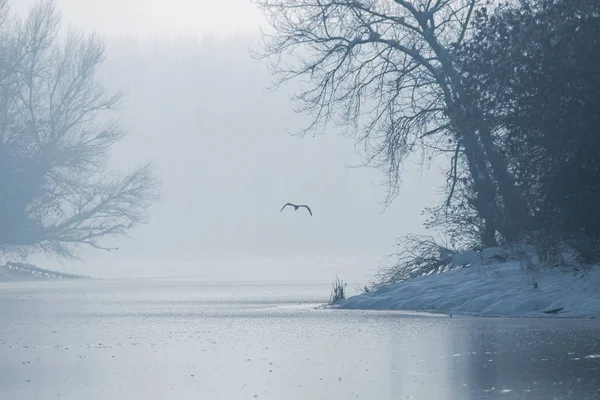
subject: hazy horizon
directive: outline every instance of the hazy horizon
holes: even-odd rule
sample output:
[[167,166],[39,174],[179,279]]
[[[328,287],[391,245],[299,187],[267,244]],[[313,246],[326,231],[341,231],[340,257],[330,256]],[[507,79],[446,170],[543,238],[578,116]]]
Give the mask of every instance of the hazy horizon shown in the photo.
[[[149,38],[168,36],[203,36],[211,34],[219,36],[258,32],[260,24],[264,23],[264,18],[260,11],[247,0],[221,0],[217,1],[173,0],[166,2],[159,0],[53,0],[63,16],[64,28],[71,24],[88,32],[94,30],[103,35],[133,35]],[[16,2],[10,2],[11,9],[23,16],[37,0],[20,0]]]
[[[379,260],[395,250],[395,238],[410,233],[423,233],[421,209],[437,203],[436,187],[443,179],[435,166],[421,173],[417,163],[407,162],[399,196],[385,212],[382,205],[386,192],[381,171],[371,168],[348,168],[363,163],[354,148],[355,140],[339,136],[331,126],[325,136],[299,138],[286,133],[305,127],[311,116],[293,113],[294,103],[287,98],[295,88],[288,86],[276,92],[266,90],[272,80],[264,62],[252,59],[247,51],[257,35],[226,29],[197,40],[188,36],[166,39],[170,32],[156,29],[154,37],[142,29],[140,33],[99,28],[110,22],[75,4],[72,0],[56,1],[66,21],[89,31],[86,18],[93,18],[107,45],[106,58],[99,75],[108,90],[126,89],[119,116],[130,134],[114,150],[113,167],[129,167],[152,159],[162,183],[163,200],[151,208],[149,222],[132,231],[130,237],[109,242],[119,247],[119,251],[109,253],[97,250],[83,252],[84,262],[58,262],[40,255],[30,259],[39,266],[104,277],[167,276],[213,276],[290,277],[328,279],[334,275],[368,276],[377,269]],[[280,207],[287,201],[310,204],[315,216],[288,208],[280,214]],[[113,2],[106,2],[107,9],[114,6]]]

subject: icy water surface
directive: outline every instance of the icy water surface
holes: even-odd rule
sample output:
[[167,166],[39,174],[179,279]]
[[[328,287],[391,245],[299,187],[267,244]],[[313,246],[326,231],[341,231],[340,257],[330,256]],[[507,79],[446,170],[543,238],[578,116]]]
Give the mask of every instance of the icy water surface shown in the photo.
[[199,281],[166,280],[122,281],[101,280],[78,282],[0,283],[0,400],[26,399],[292,399],[434,399],[600,399],[600,320],[450,318],[393,312],[371,312],[314,309],[329,297],[329,284],[204,283]]

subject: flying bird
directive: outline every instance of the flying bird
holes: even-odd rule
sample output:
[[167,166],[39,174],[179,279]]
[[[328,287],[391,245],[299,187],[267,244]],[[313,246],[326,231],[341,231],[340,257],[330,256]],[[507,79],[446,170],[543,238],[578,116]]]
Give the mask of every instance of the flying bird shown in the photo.
[[309,206],[305,205],[296,205],[291,203],[287,203],[281,208],[280,212],[282,212],[285,207],[290,206],[294,207],[295,211],[296,211],[300,208],[306,208],[312,217],[313,214]]

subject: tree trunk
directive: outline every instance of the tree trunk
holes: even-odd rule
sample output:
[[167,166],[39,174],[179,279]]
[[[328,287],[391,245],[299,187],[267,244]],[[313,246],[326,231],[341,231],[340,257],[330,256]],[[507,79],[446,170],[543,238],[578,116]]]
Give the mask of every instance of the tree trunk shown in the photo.
[[[496,192],[502,200],[504,206],[502,210],[493,198],[484,200],[493,202],[492,215],[492,226],[508,240],[513,241],[521,235],[528,225],[528,209],[512,178],[509,173],[507,160],[499,154],[493,140],[491,130],[480,114],[472,105],[473,103],[465,93],[460,75],[454,68],[449,58],[444,68],[445,73],[450,79],[452,91],[455,95],[454,101],[456,110],[460,110],[456,116],[459,120],[454,122],[463,138],[469,138],[473,143],[473,148],[471,156],[475,158],[478,171],[470,171],[481,173],[487,183],[493,190],[494,196]],[[466,147],[467,142],[465,139],[465,151],[468,158],[470,152]],[[473,179],[477,181],[478,177],[473,175]],[[489,161],[491,170],[487,165]],[[492,182],[492,176],[496,180]]]
[[475,202],[475,206],[484,223],[482,230],[482,236],[483,246],[490,247],[497,246],[495,235],[496,230],[503,234],[502,227],[497,226],[497,206],[495,201],[496,193],[496,189],[490,175],[489,170],[485,162],[485,156],[482,148],[474,132],[468,125],[460,110],[452,114],[451,119],[461,134],[463,142],[465,155],[467,159],[468,168],[473,180],[473,188],[476,195]]
[[479,116],[474,119],[477,121],[477,127],[482,144],[492,168],[492,172],[497,184],[500,195],[504,202],[505,208],[505,214],[502,222],[504,234],[509,241],[517,239],[529,226],[529,213],[526,204],[508,171],[508,163],[506,159],[500,155],[494,142],[491,131],[488,125]]
[[[444,92],[445,101],[451,121],[458,131],[463,141],[465,152],[474,184],[474,189],[477,195],[478,211],[485,222],[485,241],[495,242],[495,233],[493,241],[490,237],[492,231],[496,230],[509,240],[514,240],[521,234],[528,215],[527,209],[521,195],[518,192],[508,171],[508,162],[497,152],[489,126],[484,122],[480,114],[472,107],[473,103],[466,94],[462,84],[462,79],[461,75],[454,65],[452,55],[439,43],[432,30],[427,28],[427,23],[424,19],[421,23],[424,30],[424,37],[436,54],[441,64],[443,73],[438,73],[436,77],[439,84]],[[496,193],[502,199],[506,210],[501,210],[496,200]],[[491,167],[491,172],[488,166],[488,161]]]
[[489,247],[495,247],[497,246],[496,235],[496,229],[494,229],[493,225],[492,225],[488,223],[484,223],[484,224],[481,236],[482,243],[484,247],[484,248]]

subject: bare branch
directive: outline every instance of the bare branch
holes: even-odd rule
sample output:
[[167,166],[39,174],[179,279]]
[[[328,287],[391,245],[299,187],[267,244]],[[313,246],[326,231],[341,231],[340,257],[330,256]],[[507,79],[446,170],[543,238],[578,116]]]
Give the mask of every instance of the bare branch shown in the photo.
[[82,245],[110,251],[115,249],[100,244],[104,237],[125,235],[137,225],[146,221],[146,209],[158,199],[158,182],[149,163],[125,174],[108,171],[107,164],[111,147],[125,135],[117,121],[102,115],[115,109],[122,93],[106,94],[103,87],[96,82],[95,74],[104,57],[104,44],[96,35],[87,36],[77,30],[70,30],[63,41],[57,36],[59,17],[52,1],[35,5],[25,22],[18,25],[19,29],[5,32],[0,29],[0,38],[7,35],[14,38],[0,44],[0,55],[9,54],[9,69],[1,71],[7,75],[0,83],[0,216],[3,223],[0,233],[0,248],[29,247],[55,253],[64,257],[73,257],[75,249]]
[[[355,137],[364,149],[365,163],[385,170],[389,187],[387,205],[397,196],[402,164],[415,151],[428,152],[428,158],[453,150],[441,138],[462,140],[460,150],[464,156],[477,198],[477,208],[485,220],[498,221],[496,215],[511,214],[507,220],[525,219],[526,205],[514,189],[507,163],[498,152],[489,127],[464,89],[462,73],[456,65],[456,49],[467,37],[471,18],[476,8],[484,0],[423,0],[417,1],[395,0],[252,0],[264,11],[272,30],[264,34],[263,49],[256,57],[267,59],[276,79],[275,87],[290,81],[306,80],[294,98],[297,102],[296,112],[309,112],[313,118],[309,126],[297,133],[303,135],[309,132],[323,133],[332,124],[346,134]],[[522,226],[502,224],[494,227],[506,235],[514,235]]]
[[454,154],[451,161],[452,163],[452,167],[450,173],[450,182],[451,180],[450,189],[446,201],[446,206],[449,207],[450,203],[455,191],[458,178],[458,161],[460,149],[461,147],[460,142],[457,142]]
[[364,145],[366,163],[380,167],[386,171],[391,189],[388,202],[395,196],[402,162],[417,148],[434,149],[429,142],[447,134],[458,93],[454,89],[457,77],[448,73],[453,67],[449,49],[459,38],[478,0],[408,2],[402,0],[386,1],[326,0],[253,0],[264,12],[275,33],[264,33],[263,49],[255,57],[269,60],[276,79],[275,89],[285,82],[308,78],[308,83],[294,98],[298,105],[295,111],[311,113],[314,118],[311,123],[297,134],[303,135],[309,132],[322,133],[332,123]]

